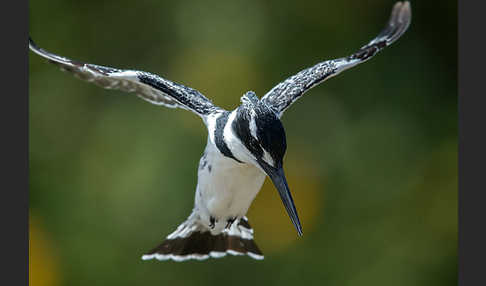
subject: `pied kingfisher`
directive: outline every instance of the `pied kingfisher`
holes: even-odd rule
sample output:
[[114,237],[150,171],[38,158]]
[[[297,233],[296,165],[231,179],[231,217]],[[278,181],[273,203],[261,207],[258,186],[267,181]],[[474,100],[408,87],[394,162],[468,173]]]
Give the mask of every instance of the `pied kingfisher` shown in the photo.
[[211,257],[218,258],[227,254],[238,255],[246,254],[255,259],[263,259],[263,255],[253,240],[253,232],[245,215],[267,176],[271,179],[299,236],[302,236],[302,227],[283,171],[283,159],[286,149],[286,139],[284,130],[280,119],[286,109],[309,89],[349,68],[368,60],[381,50],[395,41],[407,30],[411,20],[411,10],[409,2],[397,2],[393,7],[389,21],[379,35],[350,56],[322,62],[304,70],[278,84],[260,99],[251,90],[241,97],[241,105],[232,111],[228,111],[216,106],[207,98],[196,90],[143,71],[125,70],[78,62],[46,51],[36,46],[29,36],[29,49],[78,77],[108,89],[117,89],[128,92],[134,92],[141,98],[151,103],[164,106],[189,110],[200,116],[207,127],[208,133],[207,145],[199,163],[197,183],[194,208],[188,218],[158,246],[142,256],[144,260],[150,259],[183,261],[189,259],[202,260]]

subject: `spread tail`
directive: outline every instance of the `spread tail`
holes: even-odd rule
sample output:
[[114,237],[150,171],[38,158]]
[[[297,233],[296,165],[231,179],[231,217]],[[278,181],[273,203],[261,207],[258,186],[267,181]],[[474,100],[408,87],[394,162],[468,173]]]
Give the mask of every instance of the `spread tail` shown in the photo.
[[213,234],[197,220],[190,218],[183,223],[158,246],[142,256],[143,261],[152,259],[163,260],[185,261],[190,259],[203,260],[210,258],[220,258],[228,254],[235,255],[247,255],[255,259],[260,260],[264,258],[263,254],[253,240],[253,230],[249,224],[245,216],[218,234]]

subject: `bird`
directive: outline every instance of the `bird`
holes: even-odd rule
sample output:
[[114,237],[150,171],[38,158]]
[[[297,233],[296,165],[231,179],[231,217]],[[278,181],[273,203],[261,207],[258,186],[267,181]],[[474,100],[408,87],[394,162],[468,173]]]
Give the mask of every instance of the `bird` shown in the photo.
[[107,89],[113,89],[136,94],[140,98],[153,104],[173,108],[189,110],[201,118],[208,130],[207,144],[199,162],[197,174],[198,179],[195,193],[194,206],[189,216],[156,247],[142,255],[142,260],[171,260],[175,261],[202,260],[209,258],[218,258],[228,255],[246,255],[259,261],[265,257],[254,241],[254,232],[249,223],[246,213],[268,176],[278,192],[287,213],[299,236],[303,235],[302,227],[293,198],[284,173],[283,161],[286,150],[286,134],[280,119],[286,110],[307,91],[326,80],[342,72],[368,60],[402,36],[411,24],[411,7],[408,1],[394,3],[388,22],[379,34],[365,45],[349,56],[324,61],[303,70],[281,82],[259,99],[253,91],[246,92],[240,99],[240,105],[233,110],[226,110],[213,104],[210,100],[198,91],[148,72],[115,68],[80,62],[49,52],[37,46],[29,35],[29,47],[31,51],[79,78]]

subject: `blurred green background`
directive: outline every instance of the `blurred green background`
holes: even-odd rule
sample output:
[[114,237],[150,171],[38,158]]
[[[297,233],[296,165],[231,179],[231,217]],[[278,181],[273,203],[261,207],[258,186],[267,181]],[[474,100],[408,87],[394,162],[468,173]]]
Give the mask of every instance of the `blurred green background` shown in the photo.
[[[129,94],[101,89],[62,72],[33,53],[29,53],[30,165],[30,285],[347,285],[457,285],[457,10],[455,1],[413,1],[412,6],[413,22],[402,38],[368,62],[327,81],[309,92],[286,112],[282,119],[287,135],[286,173],[303,225],[304,237],[298,238],[273,186],[267,181],[247,214],[255,231],[256,241],[266,256],[264,261],[256,261],[246,256],[181,263],[140,260],[141,255],[156,245],[188,216],[192,208],[198,160],[205,146],[207,133],[200,119],[190,112],[154,106]],[[251,90],[262,96],[277,83],[302,69],[324,60],[349,55],[377,35],[388,19],[394,1],[321,1],[163,1],[155,0],[71,1],[30,1],[29,16],[30,34],[40,47],[74,59],[115,67],[145,70],[197,89],[224,108],[235,109],[243,92]]]

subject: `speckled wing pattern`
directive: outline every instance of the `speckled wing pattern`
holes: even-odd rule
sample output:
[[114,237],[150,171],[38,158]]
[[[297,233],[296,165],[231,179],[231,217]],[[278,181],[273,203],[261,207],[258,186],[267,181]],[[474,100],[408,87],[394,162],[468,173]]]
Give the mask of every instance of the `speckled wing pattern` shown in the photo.
[[123,91],[136,93],[137,96],[153,104],[165,106],[171,108],[180,108],[192,111],[202,117],[220,109],[213,104],[209,99],[196,90],[168,80],[147,72],[132,70],[126,70],[102,66],[75,61],[46,51],[38,47],[29,36],[29,48],[37,54],[49,60],[50,62],[60,66],[61,70],[67,71],[72,73],[77,77],[107,89],[114,89]]
[[276,86],[265,95],[261,100],[267,104],[280,118],[289,106],[303,95],[308,90],[329,78],[334,76],[345,70],[368,60],[384,48],[390,45],[400,37],[407,29],[411,21],[411,11],[409,2],[397,2],[393,7],[389,21],[383,30],[372,40],[366,45],[361,48],[355,53],[347,57],[321,62],[314,66],[301,71],[295,75],[287,79]]

